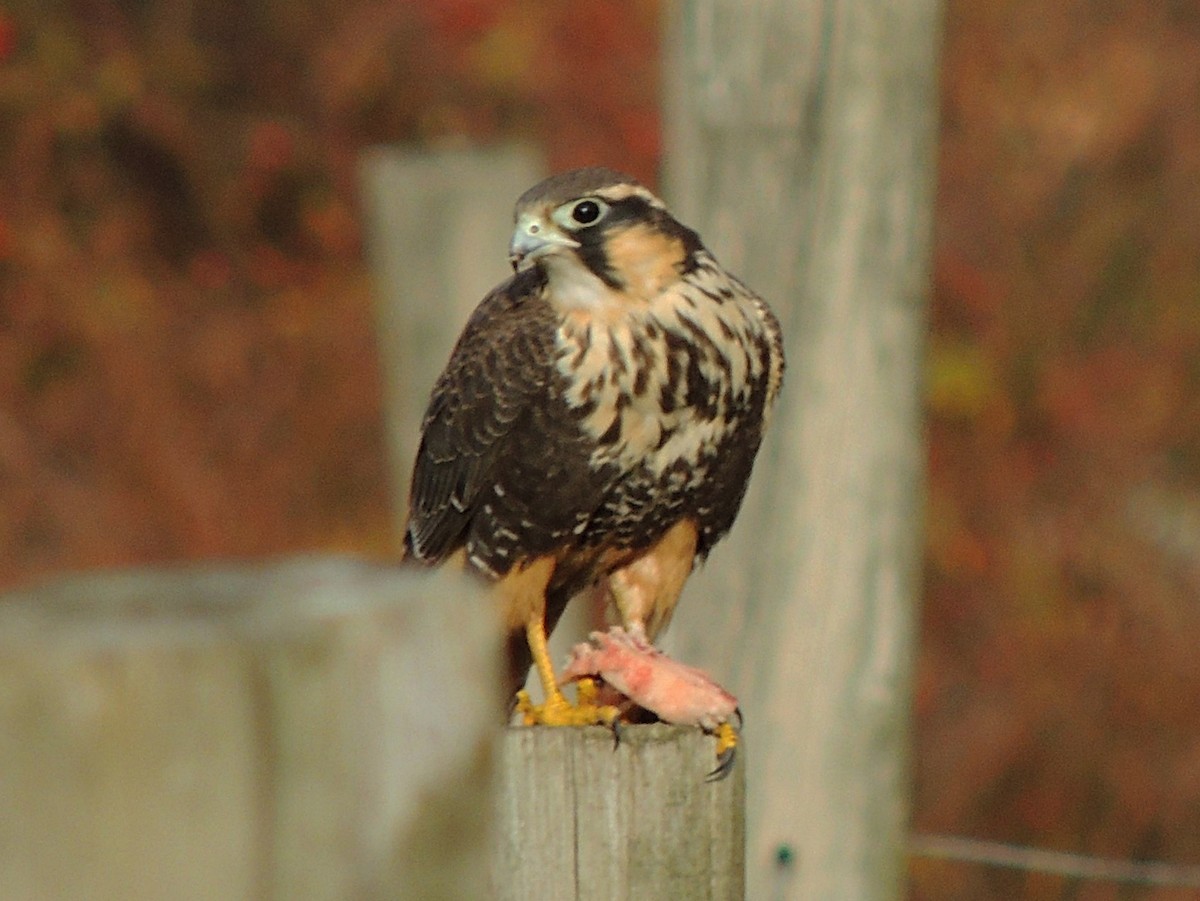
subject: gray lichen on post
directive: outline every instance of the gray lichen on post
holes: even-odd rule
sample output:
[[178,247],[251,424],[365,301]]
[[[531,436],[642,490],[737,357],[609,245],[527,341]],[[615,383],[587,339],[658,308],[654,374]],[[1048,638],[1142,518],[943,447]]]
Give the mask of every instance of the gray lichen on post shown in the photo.
[[629,901],[633,899],[676,899],[730,901],[744,897],[744,755],[728,778],[714,783],[704,780],[715,764],[714,740],[694,727],[655,725],[625,726],[615,747],[612,733],[602,728],[512,728],[504,735],[499,756],[493,890],[490,897],[515,901]]

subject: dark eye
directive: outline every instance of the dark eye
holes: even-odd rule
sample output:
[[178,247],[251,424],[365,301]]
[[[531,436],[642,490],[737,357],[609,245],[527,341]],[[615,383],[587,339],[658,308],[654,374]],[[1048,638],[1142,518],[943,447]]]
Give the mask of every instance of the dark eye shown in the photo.
[[574,200],[564,203],[555,209],[551,215],[554,222],[565,231],[572,233],[588,228],[603,220],[609,211],[609,206],[604,200],[598,197],[592,196]]
[[588,225],[597,221],[601,214],[601,209],[598,203],[592,200],[582,200],[573,207],[571,213],[571,218],[577,223],[581,225]]

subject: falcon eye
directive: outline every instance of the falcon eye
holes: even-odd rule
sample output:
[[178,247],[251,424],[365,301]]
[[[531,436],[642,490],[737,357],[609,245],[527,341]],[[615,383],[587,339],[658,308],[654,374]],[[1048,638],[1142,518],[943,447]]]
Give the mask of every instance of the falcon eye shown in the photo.
[[557,208],[552,214],[552,218],[562,228],[568,231],[573,231],[591,226],[602,220],[609,210],[608,203],[596,197],[588,197],[569,202]]
[[600,216],[601,211],[599,206],[594,200],[583,200],[576,204],[572,211],[572,219],[576,222],[582,225],[588,225],[594,223]]

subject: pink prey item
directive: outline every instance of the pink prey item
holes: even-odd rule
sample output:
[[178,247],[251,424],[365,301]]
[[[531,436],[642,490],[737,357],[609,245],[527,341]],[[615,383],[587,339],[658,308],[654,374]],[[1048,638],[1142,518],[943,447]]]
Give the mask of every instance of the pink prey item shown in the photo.
[[666,723],[698,726],[708,732],[715,731],[737,713],[737,700],[702,671],[674,660],[650,644],[643,635],[612,626],[607,632],[593,632],[590,636],[591,642],[576,645],[563,675],[565,681],[596,677]]

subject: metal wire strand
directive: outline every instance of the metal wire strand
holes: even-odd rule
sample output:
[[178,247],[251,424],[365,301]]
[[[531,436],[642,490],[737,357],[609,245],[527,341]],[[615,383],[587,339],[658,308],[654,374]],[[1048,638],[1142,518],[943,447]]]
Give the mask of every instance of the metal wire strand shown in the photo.
[[1118,860],[955,836],[917,834],[910,837],[908,847],[911,856],[950,860],[1043,873],[1054,874],[1076,879],[1153,886],[1200,888],[1200,866],[1148,861]]

